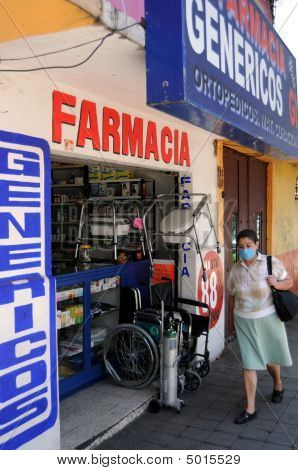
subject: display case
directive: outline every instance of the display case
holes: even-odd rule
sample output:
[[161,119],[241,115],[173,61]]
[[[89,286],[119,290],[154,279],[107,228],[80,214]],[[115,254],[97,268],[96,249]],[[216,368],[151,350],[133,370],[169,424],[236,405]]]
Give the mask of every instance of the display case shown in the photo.
[[81,201],[88,198],[88,166],[64,165],[62,166],[52,166],[52,247],[53,259],[69,259],[73,257],[78,233],[79,222],[81,210]]
[[93,265],[90,270],[60,274],[56,276],[57,331],[59,382],[60,397],[63,398],[77,390],[96,380],[103,378],[105,374],[103,363],[103,342],[110,329],[119,324],[120,292],[120,286],[140,286],[141,290],[149,283],[150,274],[149,263],[147,260],[136,263],[129,263],[125,265]]

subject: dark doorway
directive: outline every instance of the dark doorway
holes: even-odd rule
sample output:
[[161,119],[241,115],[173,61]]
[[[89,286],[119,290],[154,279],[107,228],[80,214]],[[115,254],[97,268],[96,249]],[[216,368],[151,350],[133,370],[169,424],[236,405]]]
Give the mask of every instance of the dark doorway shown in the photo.
[[[225,257],[225,280],[226,280],[233,264],[237,260],[236,239],[236,235],[241,229],[250,228],[255,230],[260,241],[260,251],[266,254],[267,244],[267,198],[266,194],[267,176],[267,164],[252,157],[248,157],[233,150],[225,148],[223,160],[224,166],[224,235]],[[227,300],[226,302],[226,316],[227,314]]]

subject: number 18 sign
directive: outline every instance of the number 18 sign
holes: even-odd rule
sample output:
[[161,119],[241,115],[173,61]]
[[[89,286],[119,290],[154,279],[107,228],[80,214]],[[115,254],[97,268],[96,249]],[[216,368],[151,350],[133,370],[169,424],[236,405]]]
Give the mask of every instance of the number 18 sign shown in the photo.
[[[210,328],[214,327],[218,321],[221,311],[223,303],[224,289],[223,269],[220,257],[215,251],[209,251],[204,258],[204,263],[206,268],[207,280],[205,283],[202,277],[203,272],[202,267],[199,274],[198,289],[198,300],[203,302],[209,305],[211,316]],[[204,316],[207,314],[205,309],[200,308],[199,313]]]

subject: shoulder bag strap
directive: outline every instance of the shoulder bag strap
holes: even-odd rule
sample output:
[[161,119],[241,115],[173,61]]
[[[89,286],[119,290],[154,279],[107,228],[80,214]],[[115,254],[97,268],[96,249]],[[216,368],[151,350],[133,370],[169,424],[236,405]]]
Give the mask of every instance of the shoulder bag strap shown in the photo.
[[267,265],[268,275],[272,275],[272,257],[273,256],[269,255],[267,257]]

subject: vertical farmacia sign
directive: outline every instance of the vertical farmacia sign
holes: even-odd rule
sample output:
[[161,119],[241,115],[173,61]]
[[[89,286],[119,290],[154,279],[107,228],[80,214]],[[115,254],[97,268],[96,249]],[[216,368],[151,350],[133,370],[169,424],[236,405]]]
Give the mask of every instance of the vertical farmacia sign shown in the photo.
[[42,434],[53,426],[57,419],[57,366],[55,310],[55,285],[51,275],[50,232],[50,156],[48,143],[41,139],[0,131],[0,449],[17,449]]
[[149,104],[214,132],[239,141],[243,144],[278,156],[293,155],[298,156],[298,132],[296,66],[296,60],[274,30],[271,24],[253,0],[172,0],[170,8],[160,7],[152,0],[146,0],[147,22],[147,96]]

